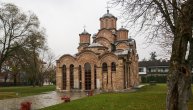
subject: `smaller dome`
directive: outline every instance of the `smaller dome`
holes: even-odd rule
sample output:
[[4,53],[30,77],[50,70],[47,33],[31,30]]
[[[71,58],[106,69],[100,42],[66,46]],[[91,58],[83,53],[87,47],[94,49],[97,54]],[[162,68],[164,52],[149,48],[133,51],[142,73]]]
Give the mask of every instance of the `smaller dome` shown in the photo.
[[89,34],[85,29],[84,30],[81,34],[81,35],[85,34],[83,35],[88,34]]
[[123,26],[118,30],[121,31],[129,31],[123,27]]
[[102,16],[103,18],[106,17],[113,17],[115,16],[109,13],[107,13]]
[[94,36],[91,37],[95,38],[97,34],[96,33],[92,35]]
[[136,40],[130,37],[132,36],[129,36],[128,41],[134,41]]

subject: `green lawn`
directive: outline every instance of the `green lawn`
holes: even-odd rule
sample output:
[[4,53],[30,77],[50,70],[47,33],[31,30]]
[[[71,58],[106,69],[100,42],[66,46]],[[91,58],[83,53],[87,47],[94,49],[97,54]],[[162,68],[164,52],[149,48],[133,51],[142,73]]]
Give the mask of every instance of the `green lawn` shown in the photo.
[[45,92],[53,91],[55,90],[55,86],[46,86],[40,87],[36,86],[38,87],[26,86],[22,86],[24,87],[0,87],[0,100],[10,98],[21,97],[34,95],[41,94]]
[[[165,110],[166,90],[166,85],[164,84],[159,84],[155,86],[146,86],[140,89],[139,91],[130,93],[111,93],[101,94],[90,97],[88,97],[81,99],[76,100],[69,103],[64,103],[56,105],[42,109],[43,110]],[[189,104],[189,110],[193,110],[193,98]]]

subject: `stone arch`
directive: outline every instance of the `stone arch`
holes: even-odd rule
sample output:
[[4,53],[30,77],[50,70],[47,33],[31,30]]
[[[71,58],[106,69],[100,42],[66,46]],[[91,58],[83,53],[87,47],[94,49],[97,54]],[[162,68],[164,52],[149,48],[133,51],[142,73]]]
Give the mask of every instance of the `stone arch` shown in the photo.
[[93,65],[98,63],[98,57],[94,52],[87,50],[84,51],[79,54],[78,54],[77,58],[77,62],[82,65],[86,64],[84,63],[89,63]]
[[112,43],[115,41],[115,37],[110,30],[104,29],[103,29],[99,31],[97,35],[97,39],[98,38],[102,37],[108,39],[109,42]]
[[118,61],[118,57],[113,53],[109,52],[107,53],[106,53],[100,56],[100,64],[98,65],[102,65],[104,61],[105,62],[106,62],[109,67],[113,61],[114,62],[117,63]]
[[92,42],[96,42],[108,48],[111,48],[111,43],[107,38],[103,37],[98,37]]
[[66,65],[67,69],[72,63],[76,68],[77,65],[76,58],[75,58],[72,56],[68,54],[63,55],[62,57],[60,57],[58,61],[59,61],[59,67],[63,67],[61,66]]

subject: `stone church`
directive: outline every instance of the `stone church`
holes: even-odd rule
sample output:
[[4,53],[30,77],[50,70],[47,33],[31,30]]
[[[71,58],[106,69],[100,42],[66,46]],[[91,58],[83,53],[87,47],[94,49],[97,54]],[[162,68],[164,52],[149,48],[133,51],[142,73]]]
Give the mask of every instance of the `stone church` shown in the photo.
[[100,28],[98,32],[92,36],[92,43],[91,40],[91,35],[85,29],[80,35],[79,33],[80,40],[78,48],[78,53],[74,55],[66,54],[62,56],[57,60],[56,75],[56,89],[62,91],[69,91],[78,90],[82,91],[93,90],[114,91],[118,91],[131,88],[139,84],[138,67],[138,56],[136,48],[136,43],[134,39],[128,37],[128,30],[122,27],[118,31],[116,26],[117,18],[113,15],[109,13],[109,10],[107,10],[107,13],[103,15],[100,19]]

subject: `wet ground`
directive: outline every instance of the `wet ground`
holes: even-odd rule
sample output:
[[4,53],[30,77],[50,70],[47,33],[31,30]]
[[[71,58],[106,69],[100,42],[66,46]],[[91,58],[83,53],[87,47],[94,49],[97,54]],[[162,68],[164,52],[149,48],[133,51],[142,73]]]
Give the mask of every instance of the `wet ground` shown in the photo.
[[0,100],[0,110],[20,110],[20,104],[25,101],[28,101],[32,103],[32,110],[38,110],[38,109],[53,105],[58,104],[64,102],[61,100],[61,96],[65,96],[63,95],[70,96],[71,98],[71,100],[80,99],[78,98],[86,97],[87,95],[87,93],[83,92],[57,92],[54,91],[50,92],[44,94],[31,96],[26,97],[16,98],[10,99]]
[[[22,102],[27,101],[31,102],[32,104],[32,109],[30,110],[36,110],[47,107],[53,105],[60,104],[58,103],[63,103],[63,100],[61,100],[61,97],[65,95],[66,96],[68,96],[72,99],[70,100],[74,100],[82,98],[88,96],[88,92],[72,91],[74,92],[61,92],[51,91],[53,92],[48,92],[44,94],[37,95],[24,97],[10,99],[0,100],[0,110],[20,110],[21,104]],[[116,91],[119,92],[134,92],[138,89],[144,86],[145,85],[139,85],[132,89],[126,89],[122,91]],[[98,91],[94,91],[94,95],[95,94],[105,93],[105,91],[100,91],[100,90]]]

